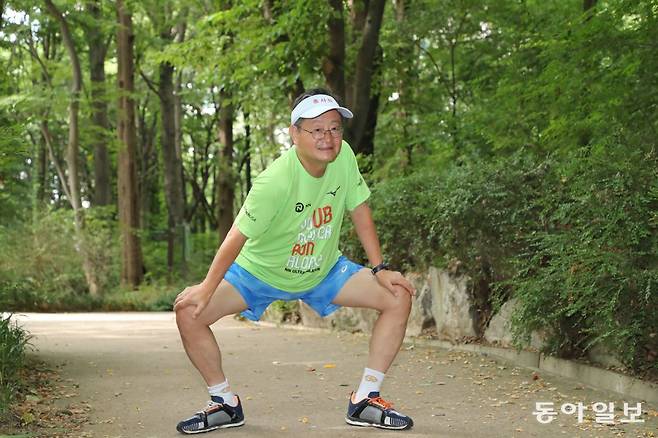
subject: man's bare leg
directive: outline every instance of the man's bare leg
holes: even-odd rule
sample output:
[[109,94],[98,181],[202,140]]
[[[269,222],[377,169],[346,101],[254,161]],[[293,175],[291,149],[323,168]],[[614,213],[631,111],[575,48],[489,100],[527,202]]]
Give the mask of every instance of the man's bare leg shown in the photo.
[[332,302],[345,307],[357,307],[374,309],[381,312],[374,326],[371,337],[367,367],[381,372],[386,373],[397,354],[404,338],[407,322],[411,308],[411,297],[405,289],[399,286],[397,296],[379,284],[369,269],[362,269],[350,278]]
[[225,280],[222,280],[207,306],[197,318],[193,320],[192,315],[195,309],[192,305],[179,309],[176,313],[176,320],[185,350],[192,363],[200,373],[209,387],[216,385],[226,380],[222,367],[221,353],[215,337],[210,328],[213,323],[225,316],[239,313],[247,308],[245,301],[233,286]]
[[333,302],[339,305],[350,307],[372,308],[380,312],[371,334],[368,362],[357,390],[352,394],[345,419],[348,424],[355,426],[374,426],[379,428],[401,430],[413,427],[413,419],[394,410],[390,404],[379,397],[380,388],[385,375],[396,356],[403,341],[412,301],[409,292],[401,286],[396,286],[396,294],[381,286],[368,269],[363,269],[352,276],[343,287]]

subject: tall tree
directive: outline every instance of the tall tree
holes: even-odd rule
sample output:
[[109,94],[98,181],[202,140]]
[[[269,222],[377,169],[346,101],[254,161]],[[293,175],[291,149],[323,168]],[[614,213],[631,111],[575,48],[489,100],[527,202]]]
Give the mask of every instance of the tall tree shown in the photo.
[[337,0],[328,0],[331,12],[328,22],[328,34],[329,48],[322,65],[327,87],[343,99],[352,110],[355,116],[347,126],[346,137],[356,152],[368,155],[373,154],[374,144],[374,129],[376,125],[379,96],[378,92],[373,90],[372,83],[382,55],[379,38],[386,0],[355,0],[350,2],[350,7],[352,30],[352,43],[359,45],[353,69],[349,69],[350,75],[347,74],[346,63],[346,45],[343,1]]
[[376,124],[376,111],[379,98],[377,93],[373,94],[372,83],[380,55],[379,38],[386,0],[372,0],[367,2],[367,15],[356,60],[354,72],[352,99],[351,103],[354,113],[354,118],[350,127],[350,137],[355,146],[355,151],[364,153],[369,155],[373,153],[374,124]]
[[46,6],[50,14],[59,22],[63,41],[70,58],[72,73],[71,94],[69,104],[69,124],[68,143],[66,157],[68,176],[68,193],[70,202],[74,211],[76,238],[83,257],[83,267],[90,294],[95,296],[99,294],[98,284],[84,234],[85,222],[81,201],[78,168],[79,140],[79,115],[80,97],[82,85],[82,74],[78,54],[68,24],[66,20],[51,0],[45,0]]
[[[181,263],[184,271],[186,266],[185,255],[185,212],[184,185],[180,147],[177,147],[179,132],[177,128],[177,106],[180,102],[175,95],[174,75],[175,71],[173,64],[168,61],[164,61],[159,64],[159,76],[157,93],[160,103],[160,138],[162,157],[164,168],[164,180],[165,198],[168,210],[168,254],[167,261],[169,272],[173,271],[176,249],[179,248]],[[160,13],[152,14],[151,18],[159,31],[159,36],[165,45],[171,44],[175,37],[178,42],[182,41],[185,26],[180,24],[172,24],[173,19],[168,8],[163,8]],[[184,21],[187,9],[183,9],[178,19]]]
[[106,94],[105,71],[104,67],[108,44],[105,40],[105,36],[101,30],[102,12],[100,0],[91,0],[86,3],[86,11],[94,19],[85,27],[85,31],[89,49],[89,60],[92,110],[91,121],[93,127],[94,169],[94,205],[109,205],[112,201],[110,156],[108,150],[108,135],[110,126],[109,121]]
[[217,158],[218,162],[218,180],[216,185],[217,193],[217,211],[218,231],[221,242],[224,239],[230,229],[234,219],[233,210],[233,203],[235,195],[235,178],[233,168],[234,141],[233,136],[234,106],[227,91],[221,90],[220,95],[220,105],[219,132],[220,150]]
[[117,46],[119,99],[118,104],[118,120],[117,127],[119,143],[118,166],[118,192],[119,216],[122,241],[122,262],[121,283],[127,286],[136,287],[141,283],[143,276],[143,265],[141,245],[139,237],[137,233],[139,225],[139,209],[135,160],[136,152],[135,105],[132,95],[134,91],[134,72],[133,49],[134,38],[131,14],[122,0],[117,0]]
[[322,68],[325,78],[326,83],[330,91],[339,98],[344,103],[346,98],[345,89],[345,24],[343,16],[344,12],[343,0],[329,0],[329,5],[331,9],[331,15],[328,21],[328,37],[329,45],[328,52],[322,63]]

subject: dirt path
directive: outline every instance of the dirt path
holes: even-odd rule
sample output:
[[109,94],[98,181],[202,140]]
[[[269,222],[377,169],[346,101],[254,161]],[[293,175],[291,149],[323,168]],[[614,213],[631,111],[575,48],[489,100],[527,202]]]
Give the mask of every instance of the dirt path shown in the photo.
[[[367,336],[265,327],[226,318],[213,327],[224,353],[225,371],[234,388],[242,398],[246,419],[245,427],[210,433],[202,436],[260,437],[264,436],[331,437],[390,437],[398,433],[406,437],[613,437],[658,436],[658,420],[655,407],[643,405],[642,424],[622,424],[624,402],[635,404],[636,400],[626,400],[615,394],[585,388],[577,383],[548,375],[533,375],[533,371],[515,367],[471,354],[405,345],[384,382],[383,396],[393,402],[397,409],[413,417],[416,425],[411,431],[395,432],[356,428],[346,425],[343,420],[349,393],[360,377],[366,358]],[[205,386],[183,352],[172,313],[115,313],[111,314],[31,314],[18,316],[18,320],[33,334],[38,356],[52,365],[62,365],[63,377],[73,379],[79,386],[72,401],[92,406],[89,423],[83,426],[83,437],[180,437],[175,430],[176,422],[201,408],[207,399]],[[595,422],[591,405],[596,402],[615,402],[615,425],[605,425]],[[559,415],[549,424],[540,424],[533,414],[536,402],[552,402]],[[560,407],[567,402],[585,404],[584,420],[579,423],[576,416],[560,413]]]

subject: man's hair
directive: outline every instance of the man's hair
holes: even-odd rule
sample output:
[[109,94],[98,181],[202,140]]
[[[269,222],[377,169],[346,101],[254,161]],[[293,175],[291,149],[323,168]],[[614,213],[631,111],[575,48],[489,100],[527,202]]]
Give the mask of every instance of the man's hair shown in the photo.
[[[322,88],[311,88],[313,89],[306,90],[295,99],[292,105],[293,109],[303,100],[309,97],[316,95],[322,94],[330,96],[335,99],[339,106],[343,106],[342,105],[338,98],[332,93],[326,89]],[[301,127],[301,124],[304,119],[300,117],[294,124],[297,128]],[[345,121],[344,118],[341,114],[341,118],[344,124]]]

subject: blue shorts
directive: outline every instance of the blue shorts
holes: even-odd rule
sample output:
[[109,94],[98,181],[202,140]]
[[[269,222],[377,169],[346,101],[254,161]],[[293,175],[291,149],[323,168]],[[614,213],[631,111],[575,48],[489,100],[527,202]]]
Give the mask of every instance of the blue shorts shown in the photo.
[[248,307],[241,314],[246,318],[254,321],[258,321],[268,306],[273,302],[277,300],[293,301],[299,299],[303,301],[316,311],[322,318],[335,311],[341,306],[331,303],[348,279],[355,273],[361,270],[362,266],[351,261],[344,256],[340,256],[338,260],[323,280],[313,288],[303,292],[293,293],[284,291],[271,286],[258,279],[236,263],[230,266],[224,277],[242,296]]

